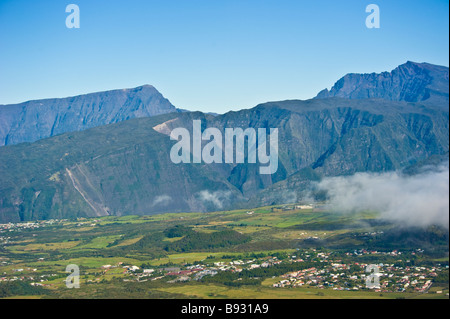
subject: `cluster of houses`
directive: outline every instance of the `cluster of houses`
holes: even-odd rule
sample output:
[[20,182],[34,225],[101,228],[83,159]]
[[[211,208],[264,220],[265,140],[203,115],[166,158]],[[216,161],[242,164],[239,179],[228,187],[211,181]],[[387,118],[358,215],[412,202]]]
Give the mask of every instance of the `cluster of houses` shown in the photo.
[[28,222],[24,223],[14,223],[0,224],[0,232],[12,232],[17,230],[28,229],[37,229],[41,227],[42,226],[41,223],[33,222]]
[[[0,282],[4,282],[25,281],[34,281],[29,284],[35,286],[48,286],[46,283],[47,281],[52,279],[52,277],[56,277],[59,275],[55,274],[43,274],[41,275],[37,275],[29,276],[31,275],[15,276],[8,276],[0,277]],[[20,273],[24,271],[24,269],[13,269],[13,272]],[[38,269],[27,269],[29,272],[30,270],[34,272]]]
[[290,287],[300,287],[304,285],[312,285],[317,284],[321,277],[321,271],[316,271],[318,270],[314,267],[296,272],[291,272],[283,276],[284,279],[277,283],[273,284],[273,287],[279,288]]
[[[346,258],[347,256],[378,255],[398,256],[400,258],[408,258],[412,255],[422,253],[422,249],[406,254],[396,250],[388,252],[381,252],[365,250],[354,251],[341,254],[319,251],[311,249],[308,250],[298,250],[281,260],[273,256],[269,256],[258,258],[207,263],[207,259],[200,263],[194,264],[186,264],[175,267],[162,266],[150,268],[133,265],[126,265],[120,262],[114,265],[101,265],[101,276],[115,269],[114,273],[120,273],[124,275],[123,280],[128,281],[142,282],[150,280],[158,280],[169,277],[168,283],[185,282],[193,280],[200,280],[206,276],[214,276],[223,271],[240,272],[245,269],[249,270],[270,267],[283,263],[299,263],[299,270],[290,272],[281,276],[281,280],[272,285],[276,288],[289,288],[306,286],[324,289],[345,290],[351,290],[372,289],[376,292],[413,292],[426,293],[433,284],[433,279],[441,272],[448,269],[448,265],[440,266],[407,266],[380,263],[376,265],[378,270],[376,274],[378,278],[378,284],[367,287],[367,279],[371,274],[367,273],[368,264],[355,262],[353,258]],[[33,285],[45,286],[47,281],[52,279],[57,274],[40,274],[30,275],[37,270],[29,268],[25,269],[13,269],[14,276],[7,276],[3,273],[4,277],[0,277],[0,282],[22,280],[33,281]],[[314,266],[304,269],[300,265],[306,262]],[[96,278],[87,282],[99,282],[101,278]],[[346,263],[341,259],[347,259]]]
[[[206,276],[214,276],[222,271],[240,272],[244,269],[249,269],[264,268],[279,264],[283,262],[275,257],[266,257],[261,259],[241,260],[235,260],[228,262],[216,262],[210,265],[204,264],[186,265],[179,267],[155,267],[155,269],[149,269],[143,268],[133,265],[124,265],[120,263],[116,265],[104,265],[101,267],[104,275],[110,269],[120,267],[124,268],[123,273],[133,277],[135,281],[142,282],[152,280],[152,281],[161,279],[170,276],[175,278],[167,282],[169,283],[182,282],[193,280],[200,280]],[[124,281],[131,281],[131,278],[124,278]]]
[[[199,280],[206,276],[213,276],[222,271],[240,272],[244,269],[250,270],[260,268],[270,267],[285,262],[294,263],[315,262],[316,266],[284,274],[279,282],[274,283],[273,287],[280,288],[310,286],[324,289],[345,290],[358,290],[370,288],[377,292],[427,292],[432,285],[433,278],[449,266],[435,267],[429,267],[397,266],[393,264],[385,264],[381,263],[376,265],[379,272],[375,274],[379,279],[378,284],[368,287],[367,283],[368,277],[372,274],[366,273],[368,264],[355,262],[342,262],[342,256],[380,255],[401,256],[402,252],[396,250],[388,252],[361,250],[345,253],[340,257],[328,252],[322,252],[311,249],[306,251],[300,251],[290,255],[287,259],[281,260],[271,256],[260,258],[254,258],[250,260],[234,260],[227,262],[216,262],[209,264],[205,263],[175,267],[156,267],[152,269],[143,268],[133,265],[124,265],[120,263],[114,266],[108,265],[101,266],[105,272],[112,268],[123,267],[123,273],[135,278],[124,278],[125,281],[135,280],[140,282],[150,280],[158,280],[171,275],[169,283],[184,282],[192,280]],[[417,250],[411,254],[420,253],[424,251]]]
[[4,236],[0,236],[0,246],[3,246],[10,243],[11,237]]
[[52,225],[59,222],[65,220],[56,220],[52,219],[50,220],[35,222],[26,222],[12,223],[0,224],[0,233],[17,231],[18,230],[33,229],[37,229],[43,227],[43,226]]
[[272,207],[271,210],[273,212],[284,211],[303,210],[314,210],[317,208],[321,207],[323,205],[304,204],[300,205],[286,205],[278,207]]
[[[320,263],[321,267],[313,267],[285,274],[279,282],[273,284],[273,287],[280,288],[292,287],[313,286],[320,288],[331,288],[335,290],[349,290],[372,289],[376,292],[415,292],[426,293],[432,285],[434,279],[443,269],[448,270],[448,266],[431,267],[397,266],[393,264],[381,264],[372,265],[357,262],[343,263],[339,260],[333,261],[329,260],[331,254],[311,252],[303,257],[306,259],[315,258]],[[389,252],[382,252],[362,250],[349,253],[345,253],[346,256],[371,254],[373,255],[380,254],[392,256],[399,256],[403,253],[396,250]],[[376,266],[377,272],[368,272],[369,266]],[[414,255],[424,251],[420,249],[410,254]]]

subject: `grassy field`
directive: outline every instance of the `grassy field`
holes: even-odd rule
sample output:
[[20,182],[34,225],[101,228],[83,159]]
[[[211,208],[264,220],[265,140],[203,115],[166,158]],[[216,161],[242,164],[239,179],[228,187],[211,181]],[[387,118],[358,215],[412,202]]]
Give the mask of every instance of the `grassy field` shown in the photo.
[[18,253],[34,251],[52,251],[64,249],[69,249],[74,247],[78,245],[80,243],[76,242],[59,242],[57,243],[34,244],[22,245],[17,245],[7,248],[13,253]]
[[[189,284],[187,285],[180,285],[176,287],[162,288],[158,288],[159,291],[186,295],[188,297],[196,297],[208,299],[396,299],[400,298],[405,299],[410,299],[426,297],[433,298],[433,295],[406,293],[379,293],[363,291],[337,291],[330,289],[304,288],[288,288],[272,289],[267,287],[249,288],[232,288],[213,284],[205,285],[197,285]],[[442,295],[443,300],[446,295]]]
[[[152,265],[157,266],[170,263],[174,264],[178,264],[191,263],[198,261],[204,261],[208,257],[214,260],[214,259],[210,257],[214,257],[221,261],[225,261],[226,263],[230,259],[222,259],[223,256],[231,254],[227,252],[217,252],[213,253],[205,252],[197,252],[195,253],[173,254],[166,257],[158,260],[152,260],[148,262]],[[295,251],[294,249],[288,250],[257,251],[253,252],[256,254],[261,253],[272,254],[270,253],[282,252],[291,253]],[[231,255],[238,257],[244,257],[247,253],[234,253]]]

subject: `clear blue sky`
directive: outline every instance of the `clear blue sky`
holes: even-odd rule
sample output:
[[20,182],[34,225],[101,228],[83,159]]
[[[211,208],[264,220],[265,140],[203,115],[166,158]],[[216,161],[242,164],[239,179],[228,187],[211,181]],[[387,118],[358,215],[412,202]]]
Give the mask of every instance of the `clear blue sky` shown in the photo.
[[[257,0],[131,0],[124,1],[104,0],[0,0],[0,104],[16,103],[34,99],[62,97],[113,89],[136,87],[145,84],[152,84],[177,107],[218,113],[252,107],[263,102],[290,99],[306,99],[314,97],[322,88],[329,88],[342,76],[349,72],[365,73],[389,71],[408,60],[449,66],[449,38],[448,1],[346,0],[341,1]],[[365,25],[367,4],[376,3],[381,9],[381,29],[367,29]],[[67,15],[65,8],[72,2],[80,7],[81,29],[67,29],[65,23]]]

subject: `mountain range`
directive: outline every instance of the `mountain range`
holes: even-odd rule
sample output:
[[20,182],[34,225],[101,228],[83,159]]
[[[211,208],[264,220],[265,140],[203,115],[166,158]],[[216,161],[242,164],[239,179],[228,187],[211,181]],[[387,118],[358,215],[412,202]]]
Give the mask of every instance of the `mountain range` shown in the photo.
[[177,111],[177,109],[152,86],[145,85],[137,88],[110,91],[95,93],[60,99],[49,99],[33,101],[11,105],[0,105],[0,146],[30,142],[68,132],[79,131],[98,126],[110,124],[138,117],[148,117]]
[[335,83],[331,90],[326,89],[320,92],[316,98],[321,98],[338,97],[352,99],[363,99],[376,98],[394,101],[419,102],[429,105],[448,107],[449,91],[449,69],[446,67],[434,65],[426,63],[417,63],[410,61],[396,68],[391,72],[376,73],[368,74],[348,74]]
[[[408,62],[392,71],[379,74],[348,74],[338,81],[331,90],[324,90],[315,98],[307,101],[295,100],[264,103],[253,108],[219,115],[206,114],[199,112],[182,112],[173,106],[151,86],[93,94],[65,99],[38,101],[0,107],[1,133],[7,146],[0,147],[0,222],[91,216],[146,214],[169,212],[211,211],[274,204],[296,202],[302,199],[311,182],[330,176],[350,175],[359,172],[381,172],[408,169],[434,158],[448,161],[449,141],[449,111],[448,68],[424,63]],[[170,149],[176,143],[167,136],[176,127],[192,128],[192,120],[202,120],[202,128],[215,127],[223,133],[228,127],[279,128],[279,169],[274,175],[259,175],[259,164],[173,164],[170,158]]]

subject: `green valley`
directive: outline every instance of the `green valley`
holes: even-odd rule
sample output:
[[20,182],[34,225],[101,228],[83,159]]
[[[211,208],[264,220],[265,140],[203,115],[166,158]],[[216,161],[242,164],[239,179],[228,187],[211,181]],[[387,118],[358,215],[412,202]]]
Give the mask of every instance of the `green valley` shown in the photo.
[[[352,214],[331,213],[324,204],[316,204],[310,208],[300,205],[267,206],[248,210],[221,211],[209,213],[189,213],[134,216],[67,219],[4,224],[0,225],[0,297],[41,298],[206,298],[210,299],[335,298],[387,298],[391,299],[428,298],[448,298],[448,230],[437,227],[399,229],[396,225],[380,219],[377,213],[365,211]],[[80,271],[80,289],[70,289],[66,287],[67,265],[77,265]],[[366,267],[370,264],[380,267],[379,286],[371,289],[366,288]]]

